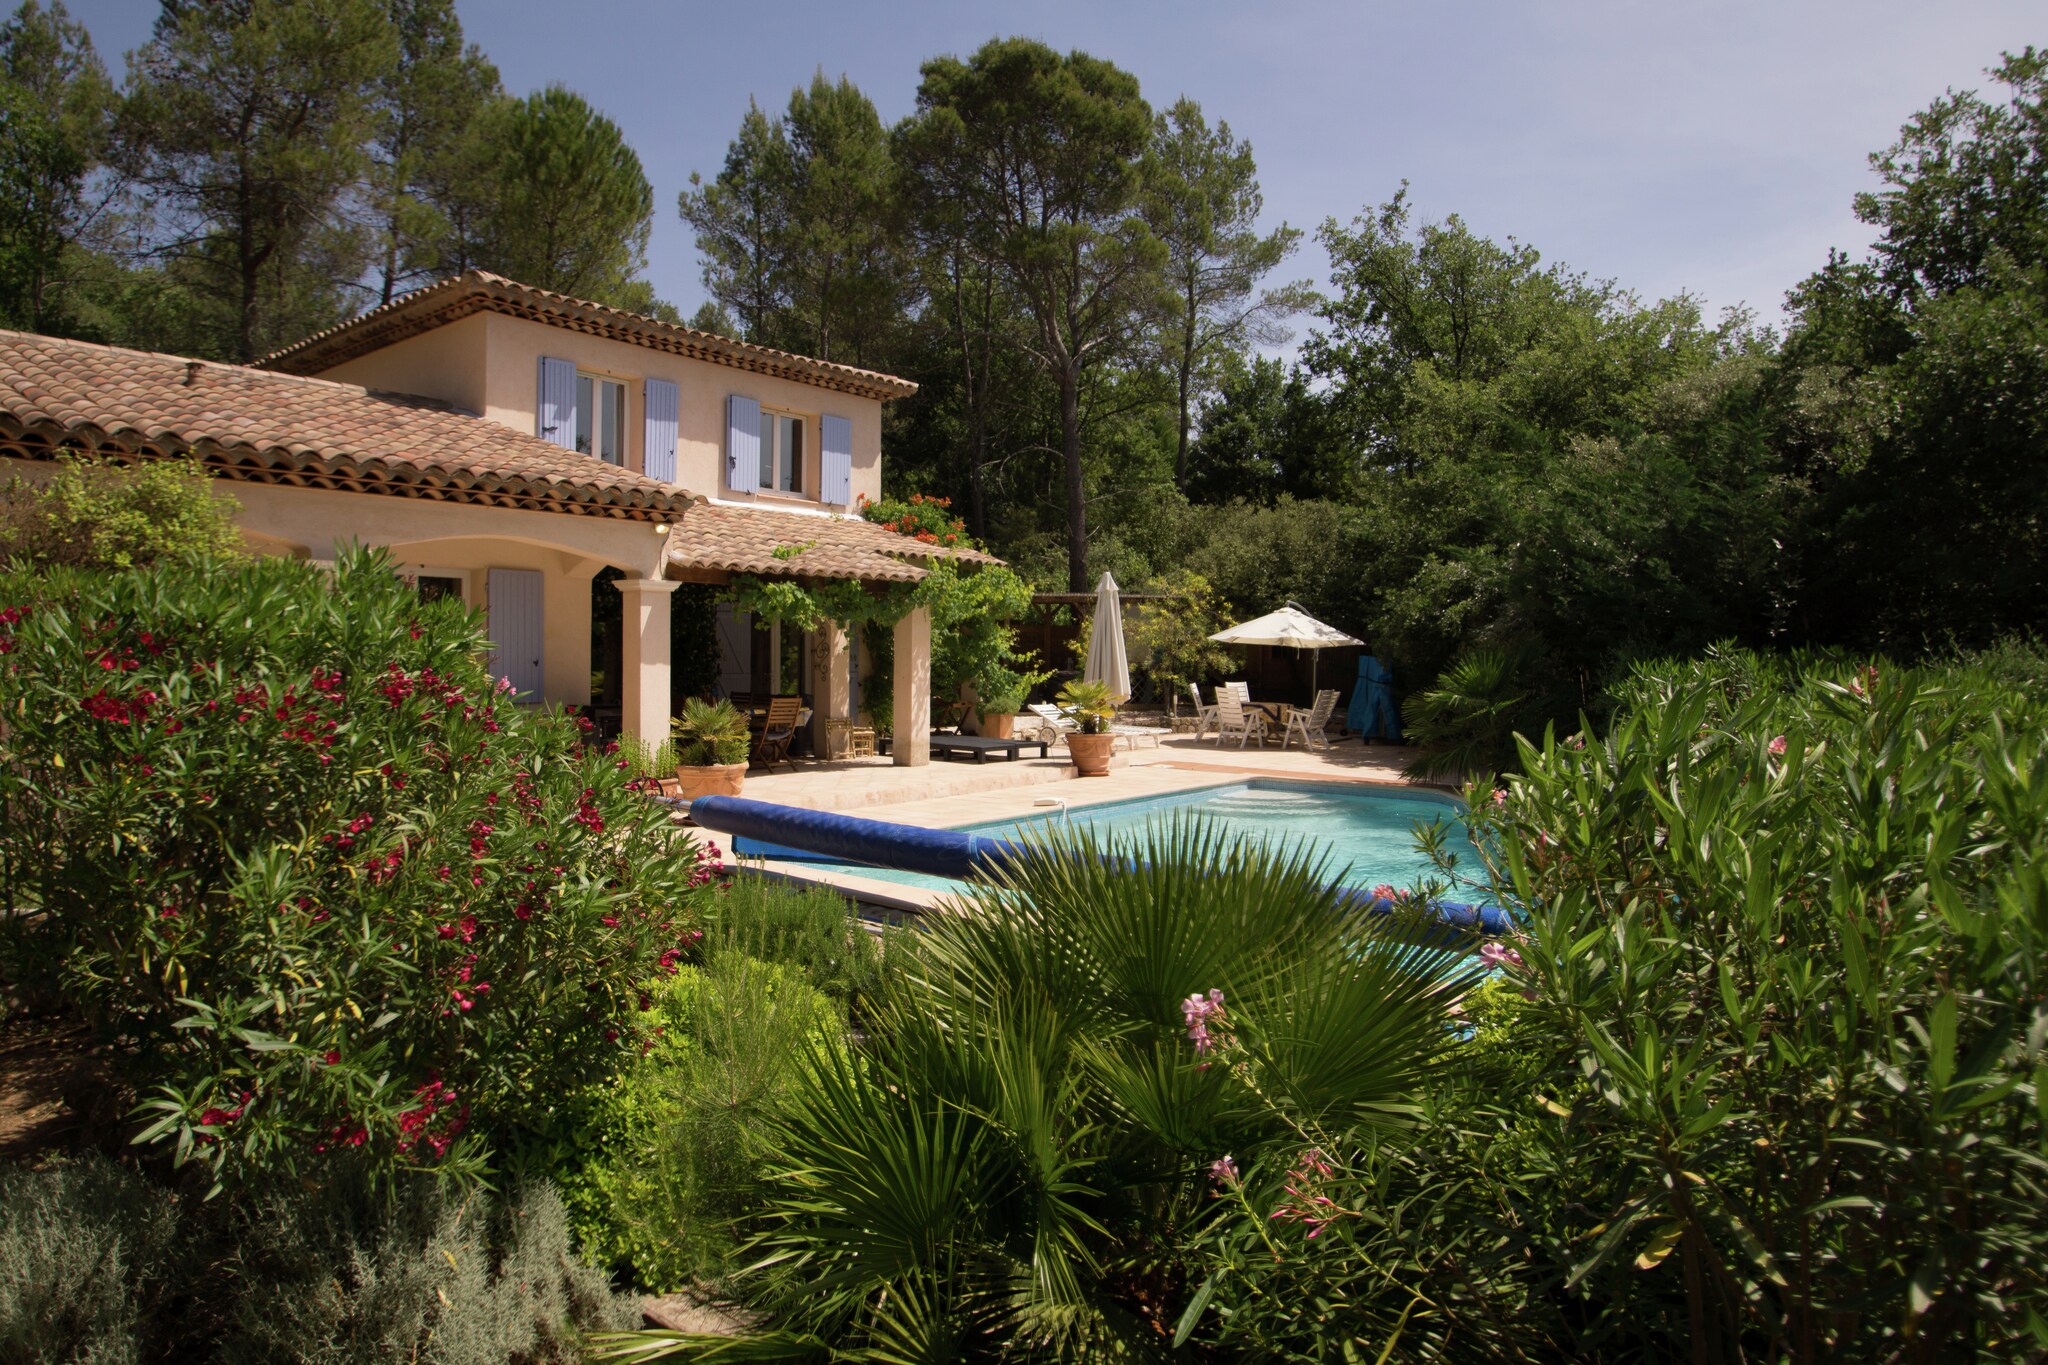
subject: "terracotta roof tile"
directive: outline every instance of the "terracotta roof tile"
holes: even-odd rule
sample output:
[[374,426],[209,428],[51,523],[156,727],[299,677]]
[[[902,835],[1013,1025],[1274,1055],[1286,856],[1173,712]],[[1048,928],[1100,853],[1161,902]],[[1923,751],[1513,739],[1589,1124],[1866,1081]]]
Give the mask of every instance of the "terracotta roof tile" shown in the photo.
[[986,564],[1001,562],[976,550],[924,545],[857,517],[831,516],[699,502],[682,512],[671,533],[670,562],[682,569],[785,577],[850,578],[886,582],[916,582],[926,574],[916,561],[939,558]]
[[64,446],[138,454],[194,454],[232,478],[651,520],[670,520],[691,494],[425,398],[366,390],[360,386],[29,334],[0,331],[0,442],[8,452],[38,457]]
[[907,397],[918,390],[915,383],[890,375],[753,344],[519,283],[485,271],[473,270],[423,287],[262,358],[260,367],[298,374],[319,374],[358,356],[480,312],[496,312],[727,366],[881,400]]

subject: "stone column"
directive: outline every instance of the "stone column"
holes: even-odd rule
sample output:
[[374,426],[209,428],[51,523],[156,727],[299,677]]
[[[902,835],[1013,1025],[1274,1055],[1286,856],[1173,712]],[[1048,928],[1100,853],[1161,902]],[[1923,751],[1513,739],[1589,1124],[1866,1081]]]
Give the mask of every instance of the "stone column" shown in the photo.
[[840,623],[827,621],[820,624],[814,636],[814,709],[812,723],[812,752],[820,758],[828,757],[828,721],[848,719],[850,712],[851,688],[848,633]]
[[654,579],[618,579],[614,585],[622,595],[623,656],[622,731],[626,738],[644,743],[651,750],[668,738],[671,700],[671,598],[680,583]]
[[894,726],[892,752],[896,766],[922,766],[929,763],[931,699],[931,624],[929,608],[919,606],[908,613],[894,625],[893,694]]

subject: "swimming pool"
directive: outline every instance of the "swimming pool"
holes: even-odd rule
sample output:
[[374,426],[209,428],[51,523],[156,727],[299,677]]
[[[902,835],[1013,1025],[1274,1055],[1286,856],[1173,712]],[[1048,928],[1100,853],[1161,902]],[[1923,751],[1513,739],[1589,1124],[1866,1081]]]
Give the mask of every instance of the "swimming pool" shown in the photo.
[[[1467,837],[1459,800],[1429,792],[1265,779],[1256,779],[1157,797],[1106,803],[1064,812],[1053,808],[1021,819],[958,826],[959,831],[988,837],[1029,839],[1066,821],[1110,843],[1124,842],[1161,819],[1186,812],[1216,820],[1247,839],[1311,843],[1329,858],[1338,882],[1367,889],[1383,882],[1405,889],[1435,872],[1415,846],[1415,826],[1441,820],[1449,826],[1449,847],[1464,851]],[[836,872],[881,881],[940,890],[958,889],[962,883],[937,876],[828,859],[748,838],[734,840],[735,853],[801,862],[821,872]]]

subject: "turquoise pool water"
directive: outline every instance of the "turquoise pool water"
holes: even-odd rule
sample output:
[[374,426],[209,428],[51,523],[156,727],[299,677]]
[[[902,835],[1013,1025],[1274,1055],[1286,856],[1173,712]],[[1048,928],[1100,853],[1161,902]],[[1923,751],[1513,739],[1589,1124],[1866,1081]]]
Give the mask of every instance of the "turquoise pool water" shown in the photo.
[[[1213,819],[1248,839],[1287,842],[1308,841],[1329,857],[1332,870],[1343,883],[1367,888],[1382,883],[1408,888],[1434,871],[1415,847],[1415,826],[1441,820],[1450,825],[1450,848],[1463,852],[1467,838],[1459,801],[1432,793],[1256,779],[1246,782],[1192,790],[1163,797],[1108,803],[1063,813],[1054,809],[1016,820],[957,826],[960,831],[996,838],[1028,838],[1065,820],[1112,843],[1142,831],[1150,824],[1186,811]],[[860,864],[819,860],[741,839],[736,852],[798,859],[813,867],[881,881],[942,890],[957,889],[962,883],[939,877]]]

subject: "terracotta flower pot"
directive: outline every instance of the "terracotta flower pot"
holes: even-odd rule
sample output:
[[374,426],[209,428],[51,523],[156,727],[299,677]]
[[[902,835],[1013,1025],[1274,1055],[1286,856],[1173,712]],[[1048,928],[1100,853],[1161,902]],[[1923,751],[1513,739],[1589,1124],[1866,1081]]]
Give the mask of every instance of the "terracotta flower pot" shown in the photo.
[[1070,733],[1067,737],[1068,748],[1080,777],[1108,776],[1111,753],[1115,736],[1109,733],[1095,734]]
[[681,790],[678,795],[686,799],[709,795],[740,796],[748,764],[742,761],[736,764],[695,766],[691,765],[678,765],[676,771]]
[[980,732],[983,736],[1000,739],[1009,739],[1013,737],[1015,722],[1017,718],[1014,713],[992,713],[983,715],[979,718]]

